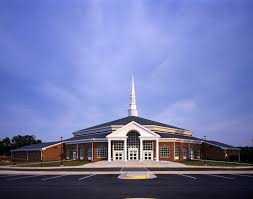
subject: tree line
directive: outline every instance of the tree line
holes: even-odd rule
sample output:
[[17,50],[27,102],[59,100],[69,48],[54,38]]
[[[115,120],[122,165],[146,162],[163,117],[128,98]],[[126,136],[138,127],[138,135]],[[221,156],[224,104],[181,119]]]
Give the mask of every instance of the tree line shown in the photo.
[[10,155],[10,150],[11,150],[24,146],[32,144],[36,144],[41,143],[43,142],[39,139],[35,139],[37,138],[33,135],[27,135],[21,136],[23,135],[18,135],[16,136],[11,137],[13,138],[6,137],[2,139],[0,139],[0,155],[3,156],[3,155],[8,156]]

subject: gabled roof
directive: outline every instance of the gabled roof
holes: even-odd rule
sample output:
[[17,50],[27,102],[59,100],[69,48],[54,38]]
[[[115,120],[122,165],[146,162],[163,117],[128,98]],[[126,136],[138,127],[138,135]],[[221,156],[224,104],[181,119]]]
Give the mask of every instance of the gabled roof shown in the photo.
[[219,147],[223,149],[238,149],[239,151],[239,148],[229,145],[219,142],[210,140],[203,140],[205,143]]
[[128,132],[133,131],[137,131],[140,137],[157,138],[161,138],[159,137],[161,136],[156,133],[135,122],[134,120],[126,125],[120,128],[106,136],[108,138],[118,138],[127,137]]
[[15,150],[11,150],[11,152],[20,151],[39,151],[46,147],[47,147],[60,143],[59,141],[55,141],[57,142],[52,142],[42,143],[29,145],[14,149]]
[[142,125],[153,125],[160,126],[164,127],[177,129],[180,130],[187,130],[177,127],[162,123],[154,121],[140,117],[134,116],[129,116],[119,119],[115,120],[105,123],[104,123],[94,126],[84,129],[77,131],[77,132],[81,131],[90,130],[98,128],[100,128],[115,125],[125,125],[133,121],[134,121]]

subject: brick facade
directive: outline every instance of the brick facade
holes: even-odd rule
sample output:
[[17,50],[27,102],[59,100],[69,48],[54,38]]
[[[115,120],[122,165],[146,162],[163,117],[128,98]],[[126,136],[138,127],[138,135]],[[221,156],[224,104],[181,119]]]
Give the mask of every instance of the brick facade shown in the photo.
[[[43,161],[50,161],[57,160],[61,160],[61,149],[62,145],[60,144],[47,148],[44,150],[42,152],[43,155],[42,156]],[[62,149],[62,153],[64,150],[65,149]]]
[[222,161],[226,160],[225,154],[227,153],[228,157],[227,156],[227,160],[234,161],[238,161],[240,158],[240,151],[238,150],[227,149],[227,150],[222,149],[216,146],[205,143],[202,143],[201,152],[202,150],[202,159],[213,160],[218,160]]
[[[86,161],[90,161],[92,160],[88,160],[88,149],[91,148],[92,148],[92,143],[81,143],[83,144],[78,144],[78,146],[77,148],[77,144],[71,144],[65,145],[65,150],[67,151],[68,149],[69,153],[74,153],[72,152],[78,149],[78,153],[76,159],[80,160],[80,150],[84,150],[83,160]],[[105,158],[102,158],[98,157],[98,148],[102,146],[106,148],[106,151],[108,147],[108,146],[107,142],[94,142],[93,145],[93,153],[92,151],[93,157],[93,161],[107,160],[108,158],[108,150],[107,153],[107,154]],[[74,158],[70,154],[70,159]],[[66,156],[65,157],[66,159]]]
[[[169,147],[169,157],[161,157],[161,153],[159,152],[159,160],[178,161],[182,161],[188,159],[198,159],[219,160],[224,161],[226,152],[228,156],[226,160],[232,161],[236,161],[240,160],[240,151],[238,150],[227,149],[227,150],[222,149],[219,147],[205,143],[200,144],[196,144],[179,142],[159,142],[159,151],[163,147]],[[86,143],[78,144],[78,148],[76,144],[64,144],[62,149],[63,155],[63,159],[66,159],[66,152],[69,151],[69,159],[73,159],[73,152],[76,152],[76,159],[86,161],[93,161],[108,160],[108,153],[107,149],[108,145],[107,142],[95,142],[93,143]],[[17,161],[41,161],[41,151],[14,151],[11,157]],[[46,148],[42,150],[42,160],[45,161],[61,160],[61,144],[57,144],[59,145],[54,145]],[[107,152],[106,157],[102,158],[98,157],[98,148],[101,146],[105,147]],[[153,141],[153,160],[156,160],[156,141]],[[179,158],[175,160],[174,154],[175,156],[175,151],[174,146],[178,146],[179,150]],[[93,144],[93,158],[88,159],[88,149],[92,149]],[[83,151],[83,157],[84,158],[80,159],[80,152]]]
[[159,152],[159,160],[166,160],[173,161],[174,159],[174,142],[159,142],[159,149],[162,147],[169,147],[169,156],[168,158],[162,157],[161,156]]

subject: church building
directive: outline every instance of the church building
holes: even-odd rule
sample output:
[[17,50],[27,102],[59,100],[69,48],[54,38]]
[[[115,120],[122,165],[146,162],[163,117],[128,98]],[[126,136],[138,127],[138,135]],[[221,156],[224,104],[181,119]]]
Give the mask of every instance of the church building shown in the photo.
[[[128,117],[126,117],[98,125],[73,132],[73,137],[60,142],[46,145],[46,147],[37,147],[37,151],[35,150],[36,146],[32,145],[12,150],[12,159],[19,158],[23,156],[29,161],[29,157],[39,160],[47,160],[48,156],[58,160],[61,158],[61,154],[68,160],[100,161],[100,160],[115,161],[158,161],[162,160],[177,161],[201,159],[216,160],[226,160],[236,161],[240,160],[240,149],[220,142],[207,140],[194,137],[192,131],[182,128],[154,121],[140,117],[137,108],[134,81],[132,77],[130,100],[130,106],[128,112]],[[51,155],[44,156],[46,149],[51,151]],[[37,156],[33,154],[37,152]],[[60,145],[61,150],[58,149]]]

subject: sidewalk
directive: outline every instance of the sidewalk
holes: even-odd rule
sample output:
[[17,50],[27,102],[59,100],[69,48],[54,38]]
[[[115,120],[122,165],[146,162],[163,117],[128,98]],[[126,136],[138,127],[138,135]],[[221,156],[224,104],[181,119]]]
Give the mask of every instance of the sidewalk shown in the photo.
[[153,167],[158,167],[156,168],[163,167],[189,167],[189,165],[187,165],[180,163],[168,161],[158,161],[160,162],[152,161],[126,161],[128,162],[122,161],[110,161],[112,162],[104,161],[100,161],[96,162],[90,163],[80,166],[80,167],[85,168],[116,168],[120,167],[123,168],[130,167],[134,168]]

